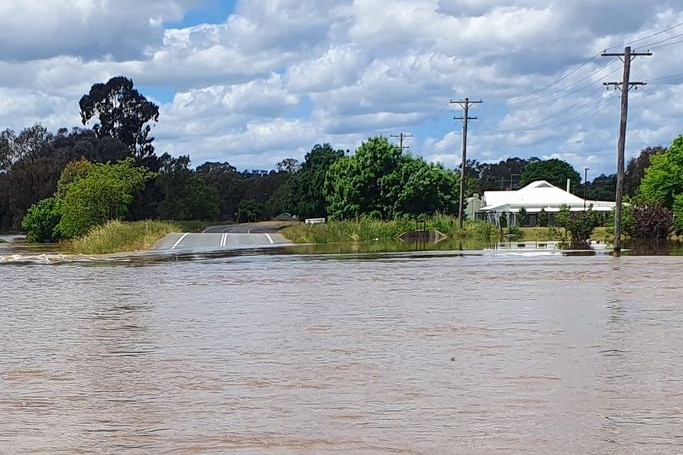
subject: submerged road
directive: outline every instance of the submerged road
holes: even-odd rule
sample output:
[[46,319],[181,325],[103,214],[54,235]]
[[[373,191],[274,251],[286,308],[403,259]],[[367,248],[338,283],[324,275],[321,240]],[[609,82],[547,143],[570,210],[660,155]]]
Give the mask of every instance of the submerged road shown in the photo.
[[155,244],[154,249],[159,250],[185,250],[189,249],[196,250],[220,249],[256,248],[288,245],[291,243],[278,232],[281,224],[269,224],[249,223],[235,225],[215,226],[208,228],[203,233],[175,233],[167,236]]

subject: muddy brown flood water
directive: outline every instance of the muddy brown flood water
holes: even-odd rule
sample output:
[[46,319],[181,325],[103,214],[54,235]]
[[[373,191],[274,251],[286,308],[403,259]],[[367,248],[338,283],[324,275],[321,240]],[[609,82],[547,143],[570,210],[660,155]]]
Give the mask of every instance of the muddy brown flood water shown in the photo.
[[1,265],[0,324],[0,454],[476,454],[674,454],[683,452],[683,303],[683,257],[577,257],[406,253],[382,255],[247,255],[145,264],[103,263],[21,264]]

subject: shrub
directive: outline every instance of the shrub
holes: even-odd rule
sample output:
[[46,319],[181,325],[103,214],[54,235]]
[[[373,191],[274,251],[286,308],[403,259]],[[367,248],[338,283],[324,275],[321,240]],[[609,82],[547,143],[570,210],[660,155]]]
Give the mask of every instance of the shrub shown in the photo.
[[567,206],[562,206],[555,219],[559,227],[563,227],[571,233],[572,242],[577,243],[586,242],[590,237],[594,229],[600,225],[600,221],[596,215],[592,210],[592,206],[585,211],[575,212],[571,212]]
[[22,221],[22,227],[26,232],[26,240],[31,243],[40,242],[52,242],[59,239],[55,228],[59,223],[61,219],[61,205],[56,198],[51,197],[42,200],[32,205],[28,210]]
[[634,200],[631,206],[625,210],[626,214],[624,221],[624,232],[632,238],[643,239],[666,239],[672,230],[673,220],[672,212],[668,209],[660,202],[641,198]]

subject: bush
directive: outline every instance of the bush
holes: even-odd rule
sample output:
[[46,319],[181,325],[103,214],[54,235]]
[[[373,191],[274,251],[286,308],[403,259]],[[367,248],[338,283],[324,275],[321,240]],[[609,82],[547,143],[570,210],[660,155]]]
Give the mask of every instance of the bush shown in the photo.
[[624,232],[632,238],[643,239],[666,239],[672,230],[673,220],[672,212],[668,209],[660,202],[640,198],[633,201],[632,205],[625,209],[624,224]]
[[595,228],[600,225],[600,220],[592,210],[592,206],[585,211],[575,212],[571,212],[567,206],[562,206],[555,219],[559,227],[563,227],[571,233],[571,240],[575,243],[581,243],[589,240]]
[[56,198],[52,197],[43,200],[36,203],[29,208],[22,221],[22,227],[26,232],[26,241],[31,243],[42,242],[52,242],[60,239],[55,229],[61,219],[61,205]]

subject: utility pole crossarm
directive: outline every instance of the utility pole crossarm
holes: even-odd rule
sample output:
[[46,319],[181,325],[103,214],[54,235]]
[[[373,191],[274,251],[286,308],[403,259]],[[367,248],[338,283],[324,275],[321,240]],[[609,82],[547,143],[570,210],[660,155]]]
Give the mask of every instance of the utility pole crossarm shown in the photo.
[[477,119],[477,117],[469,117],[469,109],[471,105],[477,104],[481,104],[483,100],[474,101],[470,101],[468,97],[463,100],[451,100],[450,104],[459,104],[462,109],[463,109],[464,113],[463,117],[455,117],[455,119],[463,120],[463,135],[462,146],[461,169],[459,204],[458,218],[459,220],[459,227],[463,229],[463,216],[464,194],[464,186],[466,162],[467,137],[468,129],[468,121]]
[[399,145],[402,152],[405,148],[406,149],[410,147],[406,145],[404,147],[404,139],[409,138],[414,136],[411,134],[401,133],[397,135],[395,134],[391,134],[390,137],[393,138],[399,138]]

